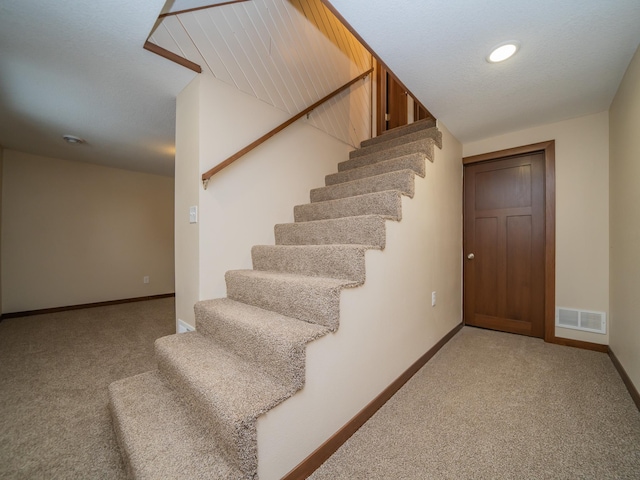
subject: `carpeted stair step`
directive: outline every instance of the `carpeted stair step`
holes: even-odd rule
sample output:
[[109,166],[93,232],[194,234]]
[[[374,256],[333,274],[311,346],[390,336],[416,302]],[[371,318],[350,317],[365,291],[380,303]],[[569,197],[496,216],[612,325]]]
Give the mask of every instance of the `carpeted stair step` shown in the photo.
[[305,347],[307,343],[328,333],[329,328],[299,320],[226,298],[198,302],[195,306],[196,325],[197,331],[247,361],[296,390],[303,387],[305,380]]
[[366,155],[378,151],[398,146],[405,143],[409,143],[426,138],[432,138],[438,148],[442,148],[442,132],[435,127],[432,127],[403,135],[403,136],[388,139],[368,146],[353,150],[349,153],[349,158],[354,158]]
[[228,463],[225,452],[211,439],[213,434],[209,425],[204,422],[187,406],[182,402],[178,394],[167,386],[158,371],[152,371],[111,383],[109,387],[109,402],[115,431],[120,445],[120,449],[130,477],[137,479],[192,479],[207,478],[230,479],[248,479],[253,477],[245,475],[237,468]]
[[257,471],[256,419],[259,415],[269,410],[293,394],[296,390],[284,385],[249,362],[216,345],[210,340],[196,331],[168,336],[156,340],[155,347],[158,369],[174,391],[179,391],[184,402],[202,422],[210,423],[211,441],[216,443],[226,455],[227,461],[250,479]]
[[338,171],[340,172],[369,165],[414,153],[421,152],[425,154],[428,160],[433,161],[434,149],[435,142],[431,137],[422,139],[374,152],[338,163]]
[[255,270],[283,272],[304,275],[349,280],[359,283],[363,283],[365,279],[365,252],[369,247],[358,245],[303,245],[293,246],[271,245],[259,245],[252,248],[253,267]]
[[361,147],[367,147],[374,144],[381,143],[416,132],[422,130],[432,128],[436,126],[436,119],[423,119],[410,124],[392,129],[370,139],[365,140],[361,143]]
[[300,205],[294,207],[294,218],[295,222],[303,222],[364,215],[379,215],[385,218],[393,220],[401,220],[401,191],[391,191],[379,192],[334,200]]
[[331,174],[325,177],[325,183],[327,186],[340,184],[377,175],[403,170],[411,170],[421,177],[424,177],[426,169],[425,167],[426,156],[419,152],[357,168]]
[[312,189],[310,193],[310,198],[312,203],[333,200],[378,192],[393,190],[397,190],[412,198],[414,193],[414,183],[415,173],[411,170],[400,170],[355,180],[349,182],[328,186]]
[[368,245],[375,248],[384,249],[386,242],[386,220],[380,215],[363,215],[361,216],[349,217],[275,225],[274,229],[276,245],[315,245],[338,244],[353,244]]
[[306,276],[275,272],[268,272],[253,270],[235,270],[226,272],[227,297],[234,300],[245,303],[301,320],[329,327],[333,331],[337,329],[339,321],[340,292],[342,288],[357,286],[357,282],[330,278]]

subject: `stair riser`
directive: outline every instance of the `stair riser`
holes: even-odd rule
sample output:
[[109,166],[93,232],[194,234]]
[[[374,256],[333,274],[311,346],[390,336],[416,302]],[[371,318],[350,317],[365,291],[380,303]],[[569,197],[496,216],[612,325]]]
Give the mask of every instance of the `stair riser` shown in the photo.
[[255,246],[252,250],[253,267],[255,270],[284,272],[302,275],[343,279],[363,283],[365,279],[365,253],[364,249],[337,247],[320,247],[314,246],[307,248],[267,246]]
[[421,177],[425,177],[426,167],[425,163],[426,159],[425,155],[421,153],[417,153],[373,164],[362,167],[328,175],[325,178],[325,184],[328,186],[340,184],[357,180],[374,176],[402,170],[411,170]]
[[349,155],[350,159],[356,158],[404,144],[414,142],[422,139],[431,138],[434,140],[436,146],[442,149],[442,134],[438,129],[434,127],[405,135],[401,137],[390,139],[384,142],[377,143],[369,146],[351,151]]
[[296,222],[301,222],[367,215],[379,215],[385,218],[399,221],[401,218],[401,194],[398,192],[383,192],[376,194],[366,195],[333,201],[307,204],[294,207],[294,218]]
[[305,363],[304,361],[305,343],[295,344],[287,343],[274,334],[268,338],[229,317],[212,311],[197,303],[195,309],[197,331],[247,361],[252,362],[285,385],[296,390],[303,387]]
[[360,217],[352,217],[313,222],[282,224],[276,225],[274,229],[276,245],[317,245],[340,244],[355,244],[366,245],[383,249],[386,243],[386,231],[385,220],[378,216],[364,216]]
[[202,418],[203,422],[208,422],[212,433],[212,442],[216,443],[224,453],[230,465],[243,471],[251,471],[256,465],[247,464],[247,458],[257,458],[256,431],[255,421],[249,421],[241,426],[226,421],[223,413],[215,410],[215,405],[211,405],[202,393],[195,391],[175,365],[169,356],[156,344],[156,358],[158,369],[169,386],[180,393],[182,399],[186,405]]
[[332,330],[337,330],[339,318],[340,288],[331,288],[321,289],[303,284],[294,284],[237,276],[231,272],[227,272],[226,278],[228,298],[304,321],[326,326]]
[[311,190],[310,197],[312,203],[334,200],[373,193],[393,190],[397,190],[410,197],[413,197],[414,191],[414,172],[407,170],[400,170],[402,171],[393,172],[350,182],[315,189]]
[[428,160],[433,161],[434,143],[433,139],[428,138],[418,141],[401,145],[342,162],[338,164],[338,171],[341,172],[349,170],[408,155],[414,153],[421,152],[425,154]]
[[160,373],[154,371],[116,381],[109,386],[109,404],[116,436],[129,478],[140,479],[183,478],[229,478],[249,480],[255,478],[251,472],[243,473],[228,464],[225,453],[218,448],[211,440],[214,434],[207,423],[203,422],[184,407],[179,393],[169,389]]
[[370,139],[361,142],[361,147],[367,147],[374,144],[387,142],[387,141],[413,133],[417,131],[432,128],[436,126],[436,122],[433,118],[428,120],[421,120],[408,125],[391,130]]

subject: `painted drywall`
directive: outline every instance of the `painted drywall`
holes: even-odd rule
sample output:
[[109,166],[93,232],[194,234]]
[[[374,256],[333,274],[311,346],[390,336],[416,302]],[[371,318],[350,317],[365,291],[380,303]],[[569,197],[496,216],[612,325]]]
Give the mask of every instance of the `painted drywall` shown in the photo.
[[611,324],[610,347],[639,391],[640,389],[640,305],[638,286],[640,282],[640,192],[640,138],[638,134],[640,130],[640,48],[630,64],[613,101],[609,112],[610,128],[610,232],[611,254],[610,274],[611,280]]
[[[208,74],[201,74],[178,96],[177,113],[178,117],[176,151],[176,297],[177,318],[195,326],[193,307],[195,301],[226,296],[225,272],[232,269],[251,268],[251,246],[274,243],[273,225],[293,221],[293,207],[297,204],[309,203],[309,189],[324,185],[324,175],[336,171],[337,163],[348,158],[348,152],[352,147],[312,126],[303,118],[213,177],[205,190],[200,181],[200,175],[289,118],[288,114],[234,88]],[[188,225],[188,208],[191,204],[199,206],[199,224]]]
[[[173,178],[141,173],[5,150],[3,166],[2,217],[2,299],[3,313],[26,311],[170,293],[174,291],[173,251]],[[150,283],[143,284],[143,276],[150,276]]]
[[[2,178],[3,170],[3,158],[4,150],[2,146],[0,146],[0,253],[2,250],[1,246],[2,232],[2,188],[3,182]],[[3,312],[2,307],[2,293],[1,295],[2,289],[2,255],[0,255],[0,314]]]
[[199,192],[201,188],[199,159],[200,145],[200,87],[203,75],[199,75],[177,96],[176,113],[176,150],[175,173],[175,253],[176,331],[178,321],[182,321],[191,326],[195,326],[194,304],[199,300],[199,223],[189,223],[189,207],[199,208]]
[[[555,139],[556,183],[556,306],[597,311],[609,313],[609,126],[608,111],[596,114],[515,132],[462,145],[464,156],[471,156]],[[603,344],[609,344],[609,328],[605,335],[555,327],[555,336]]]
[[[384,251],[368,250],[366,258],[366,281],[363,286],[342,291],[339,330],[307,345],[306,384],[300,392],[258,419],[259,478],[268,480],[281,478],[352,418],[414,362],[461,322],[462,183],[461,144],[440,124],[444,137],[444,149],[436,152],[434,163],[427,162],[426,178],[416,178],[416,191],[413,199],[403,198],[402,221],[387,221],[387,243]],[[431,306],[431,291],[438,293],[436,307]]]
[[[312,126],[303,119],[286,129],[212,178],[206,190],[200,189],[201,222],[200,245],[200,299],[223,297],[227,294],[223,276],[228,269],[252,268],[250,254],[252,245],[274,243],[274,224],[293,221],[293,205],[309,203],[309,189],[324,185],[324,176],[336,170],[337,163],[348,158],[349,146]],[[210,76],[202,77],[201,130],[211,133],[201,138],[201,166],[204,171],[242,148],[287,119],[289,115],[237,90]]]

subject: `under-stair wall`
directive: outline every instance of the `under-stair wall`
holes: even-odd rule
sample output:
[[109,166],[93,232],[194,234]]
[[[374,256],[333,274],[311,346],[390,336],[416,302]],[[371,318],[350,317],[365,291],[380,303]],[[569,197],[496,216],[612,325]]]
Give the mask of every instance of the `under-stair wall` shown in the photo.
[[[352,418],[426,352],[462,321],[461,253],[462,249],[462,185],[461,144],[440,124],[443,135],[443,149],[435,148],[434,163],[427,161],[425,178],[416,177],[414,198],[402,196],[402,218],[400,222],[386,221],[386,245],[384,250],[367,250],[366,255],[366,282],[358,288],[341,290],[340,325],[337,331],[308,344],[306,352],[306,384],[300,392],[258,419],[259,479],[264,480],[279,479],[304,459]],[[431,307],[431,294],[436,291],[436,305]]]

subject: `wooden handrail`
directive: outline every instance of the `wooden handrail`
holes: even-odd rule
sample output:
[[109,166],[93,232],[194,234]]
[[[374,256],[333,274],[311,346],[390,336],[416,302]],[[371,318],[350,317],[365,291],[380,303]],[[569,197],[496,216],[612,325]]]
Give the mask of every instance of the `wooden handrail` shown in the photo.
[[261,137],[244,148],[209,170],[202,175],[202,183],[206,190],[209,179],[215,174],[234,162],[272,137],[287,127],[335,96],[348,88],[358,81],[369,75],[373,71],[373,67],[334,91],[313,104]]
[[203,68],[199,65],[186,59],[147,40],[144,45],[143,48],[160,56],[174,62],[191,70],[197,73],[201,73]]

